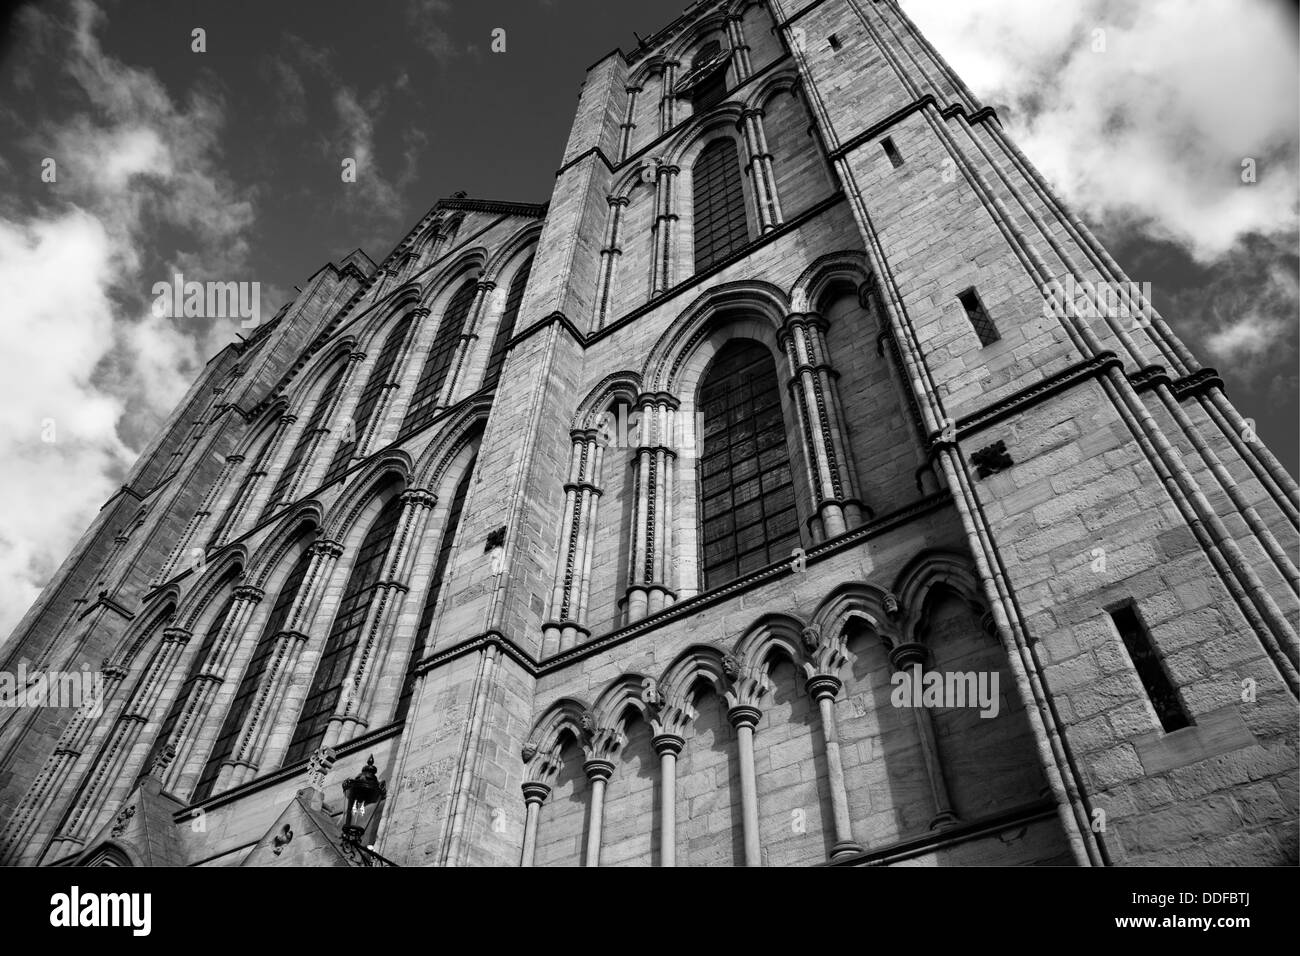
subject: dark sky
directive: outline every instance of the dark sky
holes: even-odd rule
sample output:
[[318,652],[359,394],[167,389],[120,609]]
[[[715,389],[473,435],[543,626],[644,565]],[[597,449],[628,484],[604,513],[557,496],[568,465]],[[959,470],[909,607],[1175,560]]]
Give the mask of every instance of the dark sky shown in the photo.
[[[100,35],[102,46],[121,62],[152,70],[179,104],[196,87],[221,99],[227,111],[221,144],[225,172],[257,201],[257,269],[273,281],[309,275],[327,258],[360,245],[374,258],[382,257],[437,198],[462,189],[477,197],[536,202],[548,200],[586,67],[615,47],[634,48],[633,29],[645,37],[677,16],[687,5],[680,0],[552,0],[483,0],[423,3],[400,0],[280,2],[237,0],[169,0],[102,4],[108,20]],[[348,187],[340,181],[340,160],[353,152],[352,129],[340,118],[338,91],[348,90],[373,123],[373,166],[359,176],[378,175],[396,188],[396,204],[359,210],[339,201]],[[59,58],[45,56],[33,66],[41,78],[19,110],[26,121],[48,118],[61,112]],[[206,29],[206,54],[191,52],[191,29]],[[505,29],[506,52],[491,53],[492,30]]]

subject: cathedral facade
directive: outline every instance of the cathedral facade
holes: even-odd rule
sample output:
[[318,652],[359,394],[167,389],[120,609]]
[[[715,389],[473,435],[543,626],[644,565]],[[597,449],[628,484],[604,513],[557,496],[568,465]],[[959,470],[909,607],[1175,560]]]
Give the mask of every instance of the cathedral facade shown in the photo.
[[0,860],[10,865],[1074,865],[1295,863],[1297,807],[1297,485],[1230,403],[1218,373],[1202,366],[892,0],[701,0],[628,54],[616,50],[589,67],[549,203],[532,205],[456,196],[439,201],[378,265],[359,251],[321,268],[279,314],[215,356],[1,651],[0,668],[26,679],[91,669],[102,690],[83,706],[0,709]]

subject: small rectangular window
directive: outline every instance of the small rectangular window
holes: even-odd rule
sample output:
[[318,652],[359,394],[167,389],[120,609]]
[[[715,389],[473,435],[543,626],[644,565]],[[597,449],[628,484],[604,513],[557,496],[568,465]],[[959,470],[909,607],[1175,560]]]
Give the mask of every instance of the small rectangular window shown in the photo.
[[884,151],[894,167],[899,167],[903,164],[903,160],[897,148],[890,137],[885,137],[881,142]]
[[959,300],[965,309],[968,319],[984,347],[1000,340],[1000,336],[995,326],[992,322],[973,288],[970,288],[958,294]]
[[836,34],[831,34],[827,39],[832,50],[837,51],[841,49],[841,44]]
[[1190,726],[1191,721],[1142,622],[1133,606],[1129,604],[1110,611],[1113,620],[1164,730],[1170,732]]

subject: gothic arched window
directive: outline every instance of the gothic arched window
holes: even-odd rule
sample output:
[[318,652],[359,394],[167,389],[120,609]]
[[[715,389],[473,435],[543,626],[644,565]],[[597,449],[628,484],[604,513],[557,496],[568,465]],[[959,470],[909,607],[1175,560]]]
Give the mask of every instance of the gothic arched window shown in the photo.
[[274,429],[271,428],[268,433],[243,479],[212,534],[208,545],[213,545],[219,543],[242,502],[250,492],[252,485],[266,473],[273,443]]
[[369,529],[360,547],[300,714],[284,763],[288,765],[306,757],[319,746],[341,694],[344,681],[382,571],[384,561],[402,510],[401,496],[395,494],[383,507]]
[[729,343],[715,356],[700,385],[697,405],[702,414],[702,453],[699,465],[700,515],[704,588],[713,588],[787,556],[800,544],[795,496],[775,365],[769,350],[751,340]]
[[476,290],[476,280],[472,279],[463,283],[452,296],[445,309],[432,344],[429,349],[401,429],[403,436],[419,429],[433,419],[437,409],[437,401],[474,299]]
[[197,654],[193,659],[188,675],[163,722],[144,766],[144,772],[148,771],[155,759],[165,746],[185,708],[194,685],[199,677],[205,662],[208,658],[225,623],[234,602],[233,590],[228,596],[209,626]]
[[279,477],[268,501],[267,508],[271,509],[278,505],[290,487],[308,449],[319,434],[327,430],[326,415],[333,403],[331,398],[336,394],[346,368],[345,363],[340,363],[318,396],[311,415]]
[[415,682],[415,668],[422,657],[438,600],[446,568],[450,558],[474,467],[476,460],[471,460],[457,486],[446,517],[428,592],[419,622],[394,720],[399,722],[405,720]]
[[506,354],[507,348],[515,327],[523,296],[533,261],[531,256],[516,272],[511,281],[507,295],[504,309],[493,344],[484,375],[484,388],[495,388]]
[[207,761],[195,788],[191,802],[198,803],[211,795],[223,762],[233,753],[240,732],[254,701],[255,695],[311,561],[312,548],[305,544],[282,586],[232,700]]
[[393,367],[404,343],[411,321],[409,316],[399,321],[385,340],[376,363],[359,398],[352,419],[352,437],[341,442],[322,481],[322,485],[327,485],[342,474],[350,462],[358,444],[363,437],[376,407],[390,379]]
[[694,214],[694,243],[695,268],[698,273],[748,244],[748,233],[744,195],[735,142],[727,137],[710,142],[701,152],[693,166]]

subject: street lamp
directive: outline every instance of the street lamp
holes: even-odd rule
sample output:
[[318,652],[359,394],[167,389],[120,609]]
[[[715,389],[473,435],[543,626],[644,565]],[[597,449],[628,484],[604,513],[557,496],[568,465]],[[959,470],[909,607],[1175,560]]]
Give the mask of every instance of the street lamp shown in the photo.
[[346,801],[345,819],[342,829],[344,841],[359,846],[368,821],[367,816],[368,808],[386,796],[386,783],[378,779],[373,756],[369,756],[359,776],[346,780],[342,785]]

